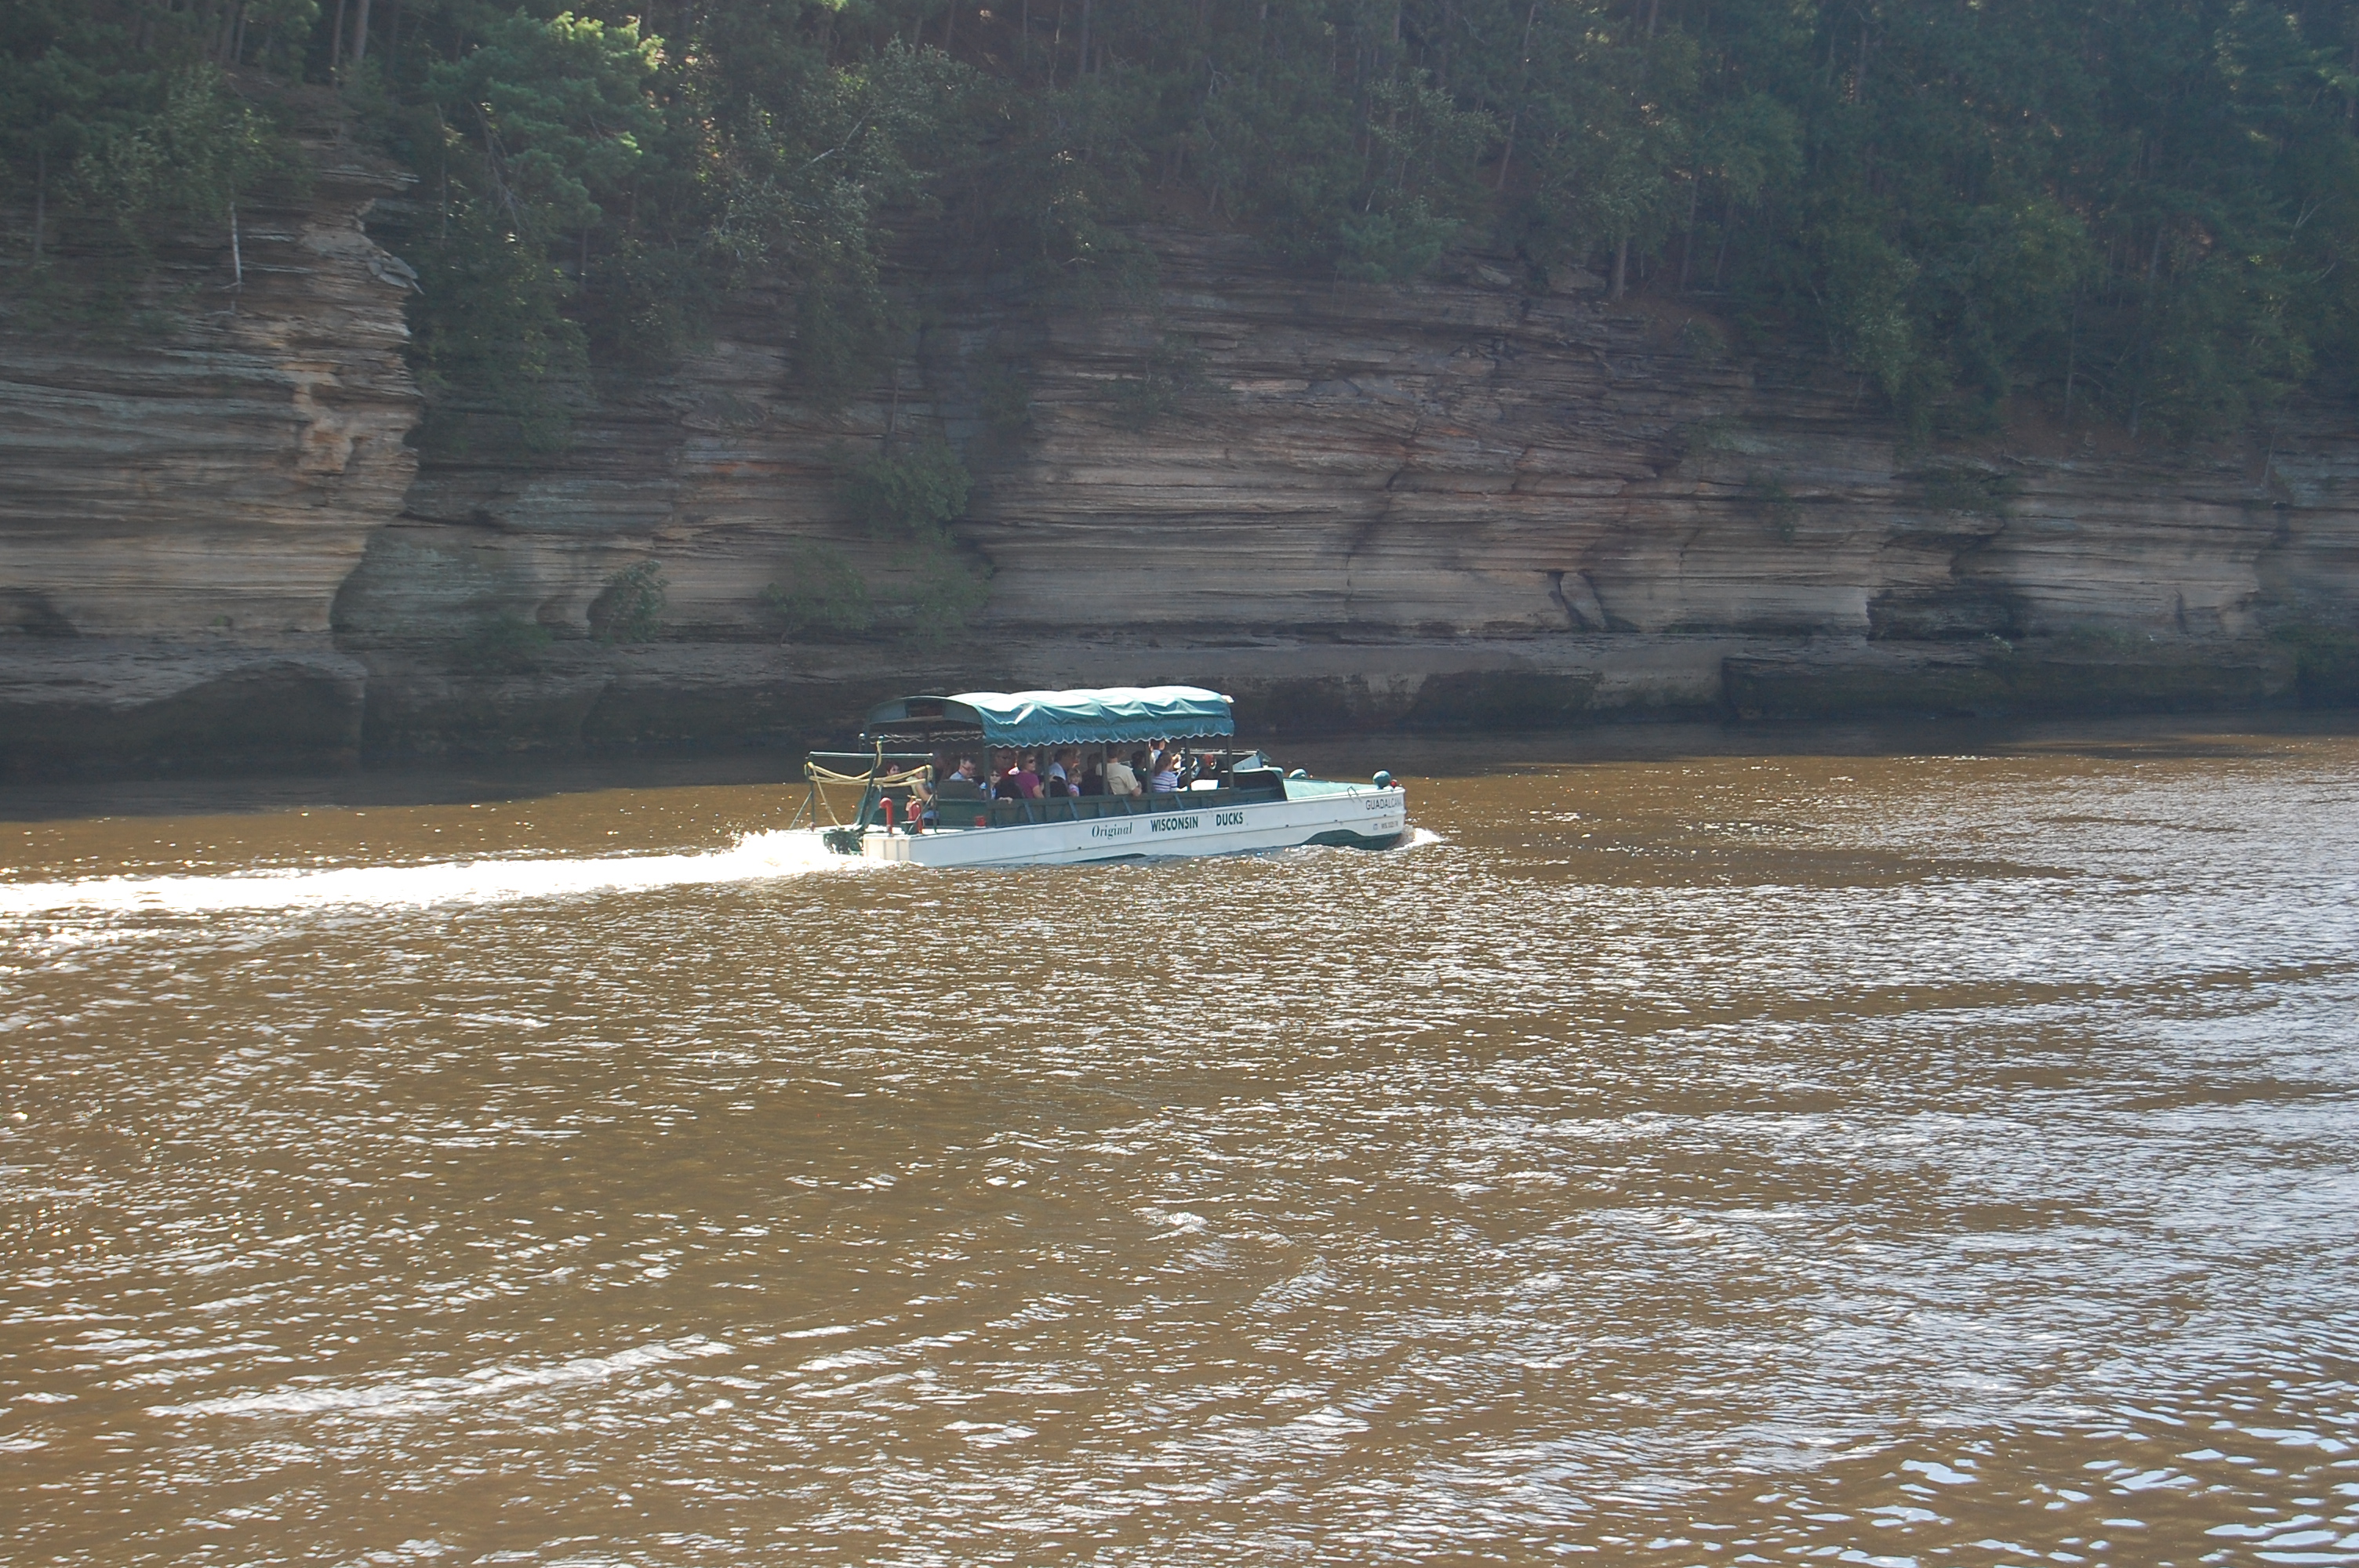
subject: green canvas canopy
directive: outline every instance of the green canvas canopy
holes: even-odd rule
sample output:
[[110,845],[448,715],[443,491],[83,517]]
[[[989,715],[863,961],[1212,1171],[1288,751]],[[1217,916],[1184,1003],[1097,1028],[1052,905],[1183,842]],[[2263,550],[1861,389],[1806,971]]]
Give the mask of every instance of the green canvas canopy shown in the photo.
[[979,728],[984,743],[1006,746],[1137,741],[1227,736],[1234,733],[1229,697],[1206,689],[1179,686],[1008,693],[975,692],[945,697],[909,697],[881,705],[870,712],[865,722],[871,735]]

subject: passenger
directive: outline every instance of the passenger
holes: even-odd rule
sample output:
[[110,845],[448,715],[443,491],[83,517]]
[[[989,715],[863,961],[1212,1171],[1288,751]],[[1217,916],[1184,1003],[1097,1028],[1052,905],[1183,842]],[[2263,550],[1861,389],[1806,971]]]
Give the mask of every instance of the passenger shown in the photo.
[[992,798],[998,800],[1020,800],[1027,797],[1016,772],[1011,767],[997,777],[991,789]]
[[975,760],[971,757],[962,756],[958,758],[955,768],[950,776],[951,780],[968,785],[975,785],[980,784]]
[[1150,793],[1158,794],[1175,793],[1180,787],[1176,753],[1166,752],[1156,762],[1149,786]]
[[1086,765],[1076,789],[1077,796],[1103,796],[1108,794],[1107,761],[1101,753],[1092,758]]
[[1109,750],[1103,772],[1107,793],[1113,795],[1127,797],[1138,795],[1142,791],[1138,777],[1130,766],[1125,764]]
[[1038,757],[1037,752],[1026,752],[1021,757],[1017,767],[1012,775],[1020,790],[1023,798],[1038,800],[1042,797],[1042,782],[1038,770]]
[[1078,795],[1078,775],[1080,767],[1077,750],[1068,747],[1059,751],[1050,763],[1048,775],[1049,792],[1053,797],[1067,798]]

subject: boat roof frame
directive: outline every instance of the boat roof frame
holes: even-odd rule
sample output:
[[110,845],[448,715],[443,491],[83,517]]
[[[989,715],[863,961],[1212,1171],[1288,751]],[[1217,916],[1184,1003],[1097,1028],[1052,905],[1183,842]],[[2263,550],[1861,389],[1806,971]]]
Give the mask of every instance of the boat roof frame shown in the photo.
[[976,692],[905,697],[877,706],[868,713],[862,738],[872,741],[950,730],[977,730],[984,744],[997,746],[1102,743],[1227,737],[1235,734],[1229,697],[1200,687],[1161,686],[1014,692]]

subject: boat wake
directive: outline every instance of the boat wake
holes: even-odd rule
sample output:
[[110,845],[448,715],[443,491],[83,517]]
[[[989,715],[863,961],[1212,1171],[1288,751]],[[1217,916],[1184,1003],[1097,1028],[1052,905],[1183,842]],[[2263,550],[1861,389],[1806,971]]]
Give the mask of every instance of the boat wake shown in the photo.
[[268,912],[344,906],[419,908],[440,904],[484,904],[532,899],[747,881],[859,869],[875,863],[831,853],[813,832],[746,832],[729,849],[702,852],[571,859],[518,859],[264,871],[209,876],[114,877],[0,885],[0,919],[65,914]]

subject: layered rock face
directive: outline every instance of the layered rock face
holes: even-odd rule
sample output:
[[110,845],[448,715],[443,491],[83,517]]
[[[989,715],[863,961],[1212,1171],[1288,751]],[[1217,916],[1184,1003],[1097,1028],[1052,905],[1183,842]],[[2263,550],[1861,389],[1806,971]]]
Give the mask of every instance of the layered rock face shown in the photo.
[[[2267,450],[2184,459],[2054,432],[1952,449],[1908,449],[1858,387],[1814,364],[1729,360],[1709,323],[1575,285],[1538,297],[1481,264],[1409,288],[1341,287],[1272,269],[1245,243],[1159,232],[1160,287],[1134,308],[1042,313],[974,281],[929,290],[929,324],[890,383],[832,416],[799,402],[783,301],[749,299],[712,350],[664,383],[611,395],[564,460],[537,469],[488,456],[431,461],[339,600],[339,631],[371,667],[371,741],[399,751],[468,745],[496,732],[524,744],[613,744],[821,732],[894,689],[1195,680],[1236,693],[1247,722],[1279,730],[1375,724],[1529,725],[1648,714],[2022,711],[2289,702],[2294,655],[2266,633],[2283,620],[2348,628],[2359,597],[2359,440],[2320,416],[2288,420]],[[992,574],[987,607],[955,636],[831,642],[785,638],[764,589],[793,583],[815,542],[856,564],[887,600],[915,570],[907,544],[866,535],[846,520],[838,474],[887,438],[942,436],[962,450],[980,481],[959,536]],[[669,579],[664,641],[624,650],[559,641],[525,671],[473,672],[430,650],[509,615],[578,640],[612,575],[649,561]]]
[[154,296],[169,308],[95,330],[0,333],[0,775],[83,765],[130,769],[329,763],[356,755],[366,670],[334,646],[329,622],[333,595],[398,508],[416,465],[403,439],[416,419],[419,398],[402,357],[408,268],[368,238],[360,222],[371,202],[399,186],[396,174],[321,135],[309,144],[318,173],[305,199],[240,211],[236,234],[194,236],[164,258]]
[[[2289,416],[2254,450],[2173,458],[2079,431],[2019,433],[1971,446],[1908,449],[1858,387],[1811,361],[1728,357],[1710,322],[1642,300],[1609,304],[1586,278],[1538,296],[1481,263],[1407,288],[1340,287],[1273,269],[1242,241],[1156,232],[1158,286],[1121,308],[1046,310],[985,278],[912,285],[928,325],[879,386],[831,413],[799,395],[785,298],[743,298],[709,348],[664,379],[608,389],[566,453],[546,460],[486,449],[429,458],[412,481],[399,440],[415,404],[399,365],[399,271],[353,224],[375,187],[357,170],[276,230],[238,312],[144,352],[71,356],[6,343],[12,472],[0,490],[0,579],[20,609],[0,656],[19,714],[37,686],[55,711],[156,715],[158,689],[310,660],[313,722],[382,753],[838,739],[867,701],[899,690],[1190,680],[1234,692],[1249,729],[1553,725],[1648,715],[2032,711],[2289,703],[2300,693],[2288,625],[2343,637],[2359,622],[2359,431],[2323,413]],[[908,541],[872,536],[850,521],[841,475],[860,456],[940,436],[977,476],[959,544],[991,591],[971,620],[897,614],[926,568]],[[823,557],[858,568],[884,611],[862,635],[790,631],[778,613]],[[666,583],[656,640],[614,645],[591,635],[632,568],[652,565]],[[177,638],[185,673],[147,643],[144,666],[107,651],[122,637]],[[175,743],[147,738],[114,753],[161,756]]]

